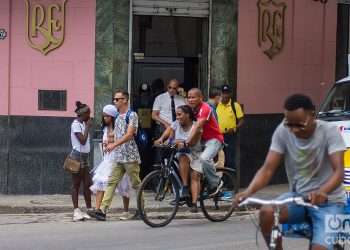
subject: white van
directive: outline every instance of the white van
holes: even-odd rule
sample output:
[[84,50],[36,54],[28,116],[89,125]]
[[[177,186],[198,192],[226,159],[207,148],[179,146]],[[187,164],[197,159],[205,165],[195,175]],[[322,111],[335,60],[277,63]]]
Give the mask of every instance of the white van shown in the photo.
[[[325,100],[321,106],[320,110],[318,114],[318,119],[328,121],[336,124],[345,142],[347,149],[344,156],[344,186],[345,186],[348,203],[348,207],[350,204],[350,76],[345,78],[335,83],[335,84],[329,92]],[[350,61],[350,55],[349,58]],[[349,71],[350,74],[350,68]]]

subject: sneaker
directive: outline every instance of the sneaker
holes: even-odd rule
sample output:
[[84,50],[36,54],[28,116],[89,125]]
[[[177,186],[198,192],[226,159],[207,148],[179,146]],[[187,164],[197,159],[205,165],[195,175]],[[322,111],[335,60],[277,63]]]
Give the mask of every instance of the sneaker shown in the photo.
[[85,220],[86,219],[88,220],[91,219],[91,217],[88,213],[90,210],[93,211],[91,208],[89,209],[87,209],[87,213],[83,212],[81,212]]
[[79,208],[75,208],[77,209],[74,209],[73,214],[73,221],[75,222],[79,221],[83,221],[84,219],[84,217],[80,209]]
[[224,184],[222,180],[221,179],[217,187],[213,189],[208,190],[208,196],[211,197],[217,194],[223,186],[223,184]]
[[195,203],[193,203],[190,208],[190,212],[193,213],[198,213],[198,211],[197,204]]
[[135,215],[128,213],[130,212],[123,212],[121,216],[118,218],[121,220],[128,220],[133,218],[134,216]]
[[89,215],[99,221],[105,221],[106,219],[106,215],[101,209],[97,209],[92,213]]
[[184,187],[186,186],[182,187],[180,194],[180,200],[185,200],[190,197],[189,191],[188,187]]
[[178,204],[178,206],[182,206],[186,204],[186,200],[182,200],[182,198],[180,201],[180,198],[178,202],[177,199],[174,199],[168,203],[172,206],[176,206],[177,202]]
[[91,218],[95,218],[95,209],[88,209],[87,211],[87,215],[91,216],[89,217]]

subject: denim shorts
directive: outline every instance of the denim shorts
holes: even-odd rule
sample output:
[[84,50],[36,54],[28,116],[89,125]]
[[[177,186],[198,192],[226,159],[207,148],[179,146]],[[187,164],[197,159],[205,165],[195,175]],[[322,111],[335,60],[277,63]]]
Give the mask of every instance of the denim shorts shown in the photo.
[[81,165],[81,168],[89,168],[89,153],[83,153],[73,149],[70,154],[71,158],[75,160],[80,161]]
[[[318,209],[292,204],[287,205],[288,211],[288,218],[285,224],[296,224],[311,221],[312,225],[312,235],[311,243],[323,246],[329,249],[333,249],[333,244],[336,240],[338,234],[334,233],[330,233],[326,232],[326,216],[333,215],[344,215],[344,204],[340,203],[327,203],[318,205]],[[291,193],[285,193],[278,197],[278,199],[282,199],[294,196],[298,196],[298,194],[289,192]]]

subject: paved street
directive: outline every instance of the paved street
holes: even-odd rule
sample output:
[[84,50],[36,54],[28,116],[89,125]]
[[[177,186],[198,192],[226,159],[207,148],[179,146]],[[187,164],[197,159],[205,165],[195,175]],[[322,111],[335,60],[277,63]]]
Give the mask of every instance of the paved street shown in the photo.
[[[70,214],[57,214],[0,215],[0,234],[1,250],[29,250],[65,249],[69,250],[82,249],[86,250],[93,249],[99,250],[110,249],[128,249],[132,250],[143,249],[150,249],[154,250],[167,249],[180,249],[184,250],[189,249],[211,250],[242,249],[246,250],[261,249],[267,249],[259,236],[259,248],[255,244],[255,228],[248,216],[232,217],[228,221],[221,223],[214,223],[210,222],[205,219],[192,219],[174,220],[171,224],[166,227],[158,229],[153,229],[147,226],[140,221],[130,221],[124,222],[118,221],[114,218],[106,222],[88,221],[75,223],[71,222]],[[286,242],[285,249],[306,249],[306,240],[300,240],[290,239]]]

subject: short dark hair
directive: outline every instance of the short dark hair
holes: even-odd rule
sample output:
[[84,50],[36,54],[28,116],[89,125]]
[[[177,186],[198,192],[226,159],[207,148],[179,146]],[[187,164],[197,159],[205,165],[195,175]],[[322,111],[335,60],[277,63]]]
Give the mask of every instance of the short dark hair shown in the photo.
[[293,94],[287,98],[284,104],[284,109],[286,109],[288,111],[292,111],[296,110],[300,108],[305,109],[303,110],[315,111],[315,106],[312,101],[310,97],[307,96],[302,94]]
[[216,87],[212,87],[211,89],[210,87],[209,94],[209,98],[211,99],[221,95],[221,93],[220,89]]
[[121,93],[128,101],[129,99],[129,93],[126,91],[122,89],[118,89],[115,91],[115,95],[117,93]]

